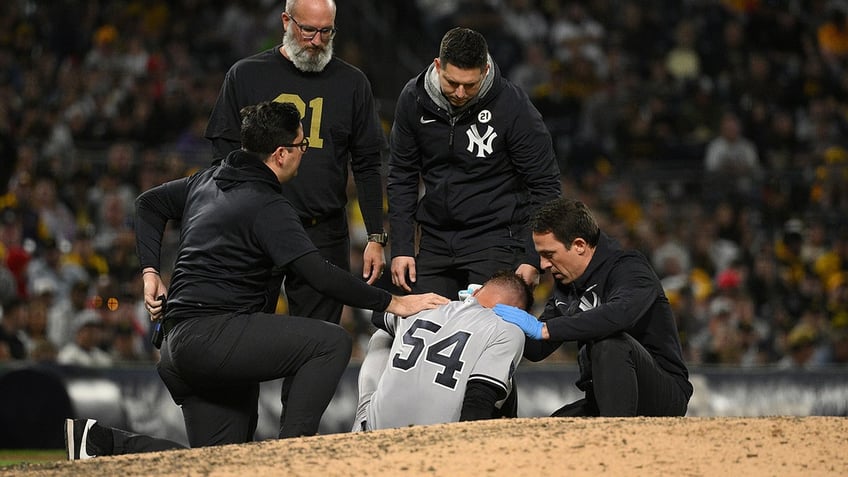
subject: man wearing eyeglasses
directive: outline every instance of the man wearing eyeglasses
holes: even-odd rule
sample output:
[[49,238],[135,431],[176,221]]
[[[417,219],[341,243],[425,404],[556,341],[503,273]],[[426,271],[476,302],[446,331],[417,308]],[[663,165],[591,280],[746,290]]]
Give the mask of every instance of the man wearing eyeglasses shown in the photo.
[[[504,78],[489,54],[486,41],[480,33],[466,28],[454,28],[443,36],[438,57],[420,74],[408,82],[400,94],[390,137],[390,153],[387,186],[392,257],[391,274],[393,283],[408,291],[426,290],[452,296],[467,283],[480,283],[499,269],[512,269],[532,286],[539,280],[540,264],[528,226],[529,215],[534,208],[560,195],[560,174],[549,133],[540,114],[523,91]],[[419,248],[416,255],[416,227],[420,228]],[[425,194],[419,195],[419,180],[423,181]]]
[[[336,6],[333,0],[288,0],[281,17],[284,33],[281,45],[236,62],[227,73],[204,134],[212,142],[217,161],[239,147],[239,110],[244,106],[268,100],[293,102],[302,114],[309,148],[297,177],[283,186],[283,194],[295,207],[309,237],[326,259],[345,270],[350,270],[350,239],[346,215],[348,167],[352,170],[360,209],[368,234],[363,256],[363,278],[372,285],[380,278],[385,267],[384,247],[387,240],[383,227],[383,199],[381,169],[381,154],[386,148],[386,141],[380,125],[370,84],[359,69],[333,56]],[[290,274],[286,279],[285,288],[289,313],[339,323],[343,307],[341,303],[320,294],[299,276]]]
[[[157,370],[174,401],[181,407],[191,448],[252,441],[257,425],[260,382],[283,378],[293,382],[279,433],[280,438],[314,435],[349,360],[353,343],[345,329],[335,324],[296,316],[280,316],[274,312],[281,283],[286,272],[296,272],[323,293],[352,306],[407,316],[448,303],[449,299],[432,294],[397,296],[367,283],[327,262],[311,243],[294,208],[279,192],[280,186],[296,176],[308,145],[296,105],[269,101],[243,108],[242,148],[229,154],[221,164],[147,190],[136,199],[136,231],[138,256],[144,285],[144,300],[151,319],[161,319],[165,333]],[[67,419],[65,427],[68,460],[86,459],[95,456],[142,452],[182,447],[174,442],[103,427],[90,419]],[[169,221],[180,221],[180,241],[171,284],[166,287],[160,276],[162,236]]]

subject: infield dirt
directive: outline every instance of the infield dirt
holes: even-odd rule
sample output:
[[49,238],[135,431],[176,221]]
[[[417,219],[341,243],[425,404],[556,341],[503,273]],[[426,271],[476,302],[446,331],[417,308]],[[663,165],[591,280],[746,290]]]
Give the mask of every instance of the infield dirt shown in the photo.
[[848,476],[848,418],[836,417],[687,418],[529,418],[448,424],[350,434],[339,434],[178,451],[96,458],[91,460],[18,466],[0,469],[0,476],[254,476],[545,476],[650,475],[709,476]]

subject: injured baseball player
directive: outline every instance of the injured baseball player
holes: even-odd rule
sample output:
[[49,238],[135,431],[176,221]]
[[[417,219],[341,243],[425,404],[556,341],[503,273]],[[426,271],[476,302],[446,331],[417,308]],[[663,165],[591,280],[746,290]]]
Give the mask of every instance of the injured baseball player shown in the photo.
[[533,292],[522,279],[509,270],[493,276],[464,301],[456,301],[404,318],[390,313],[374,312],[372,322],[378,329],[372,336],[359,375],[359,400],[352,431],[359,431],[484,419],[499,417],[499,406],[511,391],[513,374],[522,357],[524,337],[520,329],[499,319],[491,309],[497,304],[507,304],[526,310],[532,308]]

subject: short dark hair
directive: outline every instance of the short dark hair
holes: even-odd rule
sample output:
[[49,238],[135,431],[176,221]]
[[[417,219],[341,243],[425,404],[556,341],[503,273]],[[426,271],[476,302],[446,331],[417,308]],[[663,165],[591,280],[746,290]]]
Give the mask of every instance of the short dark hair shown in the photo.
[[573,242],[578,237],[582,238],[592,247],[597,246],[600,236],[600,229],[590,209],[580,200],[566,198],[556,198],[545,204],[535,213],[531,219],[530,225],[532,232],[539,234],[552,233],[557,240],[565,245],[568,250]]
[[488,62],[488,48],[485,38],[478,32],[467,28],[457,27],[450,30],[443,36],[440,47],[439,58],[443,68],[448,64],[453,65],[461,69],[466,69],[477,68],[484,69]]
[[503,270],[495,273],[484,283],[484,286],[490,284],[504,287],[519,296],[524,306],[521,308],[528,312],[533,307],[534,301],[533,289],[527,284],[521,276],[517,275],[514,271],[508,270]]
[[241,109],[241,142],[244,150],[259,154],[271,154],[282,144],[291,144],[297,136],[301,118],[297,107],[292,103],[283,103],[271,101],[267,101],[258,104],[247,106]]

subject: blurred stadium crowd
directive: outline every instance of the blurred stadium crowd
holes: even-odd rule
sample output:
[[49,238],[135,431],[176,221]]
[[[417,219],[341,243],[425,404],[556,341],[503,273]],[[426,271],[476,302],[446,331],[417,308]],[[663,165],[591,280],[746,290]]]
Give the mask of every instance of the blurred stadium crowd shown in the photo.
[[[808,0],[600,0],[586,3],[557,0],[422,0],[395,2],[339,0],[336,55],[360,67],[372,82],[386,126],[391,124],[394,100],[404,82],[431,62],[443,32],[459,24],[482,31],[501,70],[528,92],[552,131],[561,168],[564,193],[585,200],[601,219],[604,230],[650,257],[674,306],[687,359],[693,365],[806,367],[845,364],[848,360],[848,46],[847,8],[840,2]],[[133,200],[142,190],[208,165],[211,154],[202,132],[226,70],[237,59],[279,43],[282,1],[160,0],[8,0],[0,6],[0,358],[102,366],[156,360],[148,340],[149,324],[140,301],[141,285],[134,247]],[[343,319],[355,334],[370,332],[354,310]],[[364,231],[352,227],[353,243],[363,247]],[[537,291],[542,302],[551,284],[544,281]],[[167,244],[172,250],[178,236],[172,230]]]

